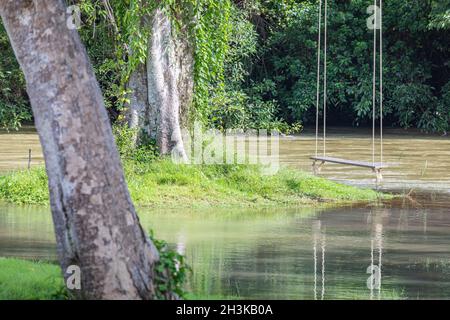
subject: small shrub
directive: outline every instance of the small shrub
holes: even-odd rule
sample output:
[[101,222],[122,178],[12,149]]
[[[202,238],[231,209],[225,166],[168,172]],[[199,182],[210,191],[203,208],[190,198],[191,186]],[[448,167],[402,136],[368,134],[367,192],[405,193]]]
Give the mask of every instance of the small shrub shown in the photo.
[[155,239],[152,230],[150,232],[150,237],[159,252],[160,258],[155,267],[156,271],[156,286],[157,290],[156,294],[158,299],[164,300],[173,297],[173,293],[179,298],[185,298],[186,293],[184,287],[185,282],[187,278],[188,272],[191,272],[190,267],[186,264],[184,256],[175,251],[170,249],[166,241]]
[[[155,160],[159,157],[157,149],[155,142],[150,139],[147,135],[140,132],[136,129],[130,128],[125,125],[113,125],[113,131],[115,138],[117,147],[120,155],[123,160],[131,160],[135,161],[139,163],[147,163]],[[137,143],[133,143],[134,140]]]

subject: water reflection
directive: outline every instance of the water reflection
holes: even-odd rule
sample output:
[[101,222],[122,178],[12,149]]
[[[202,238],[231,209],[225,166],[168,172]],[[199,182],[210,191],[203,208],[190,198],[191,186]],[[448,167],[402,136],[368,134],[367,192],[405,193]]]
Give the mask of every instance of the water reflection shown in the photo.
[[[450,217],[446,208],[440,204],[449,200],[445,196],[436,196],[436,207],[429,204],[430,195],[416,199],[421,204],[406,202],[390,203],[375,207],[368,206],[332,209],[316,212],[312,209],[246,210],[222,210],[171,212],[141,211],[141,221],[146,228],[154,228],[156,237],[167,239],[178,252],[185,254],[194,271],[188,282],[189,289],[197,296],[215,298],[224,297],[258,299],[404,299],[450,298]],[[0,256],[55,259],[55,249],[49,212],[45,209],[33,208],[27,209],[11,206],[0,206]]]
[[322,233],[321,226],[321,222],[321,220],[313,221],[312,227],[313,233],[313,246],[314,258],[313,256],[314,262],[314,300],[317,300],[317,281],[318,275],[317,277],[318,271],[318,245],[321,253],[321,259],[320,264],[321,272],[320,276],[321,280],[321,300],[323,300],[325,295],[325,256],[326,238],[326,234],[324,230]]
[[[375,234],[371,240],[371,263],[367,270],[370,275],[367,281],[367,286],[370,291],[370,300],[374,300],[374,290],[377,290],[377,298],[379,299],[381,298],[382,276],[382,232],[383,228],[382,224],[376,224],[375,229]],[[376,263],[375,257],[376,251],[378,254],[378,263],[376,266],[375,261]]]
[[29,259],[54,260],[55,256],[56,248],[54,244],[54,239],[53,226],[50,213],[47,208],[37,207],[21,207],[10,205],[4,205],[0,204],[0,256],[11,256]]

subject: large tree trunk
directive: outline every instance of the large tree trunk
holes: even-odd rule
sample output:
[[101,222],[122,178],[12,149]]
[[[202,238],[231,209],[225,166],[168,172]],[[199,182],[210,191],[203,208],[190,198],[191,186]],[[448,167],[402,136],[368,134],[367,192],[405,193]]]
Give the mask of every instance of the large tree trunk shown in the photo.
[[66,25],[65,6],[61,0],[0,0],[0,13],[19,62],[24,72],[37,128],[43,148],[48,176],[51,205],[61,266],[64,272],[70,264],[81,267],[81,292],[75,291],[80,298],[99,299],[151,299],[155,296],[154,277],[154,264],[158,258],[157,250],[142,229],[128,192],[102,96],[87,55],[76,31],[68,29]]
[[[170,21],[162,9],[156,9],[150,19],[151,37],[149,41],[148,56],[145,72],[140,65],[131,76],[129,86],[132,91],[128,115],[130,127],[143,128],[150,138],[156,140],[160,151],[162,155],[172,154],[183,160],[187,159],[180,128],[187,127],[188,115],[193,95],[193,53],[186,30],[180,30],[178,35],[172,29]],[[136,114],[141,114],[141,121],[133,121]],[[143,85],[147,85],[147,95],[142,94]],[[147,104],[146,111],[141,113],[143,104]],[[136,84],[137,80],[142,82]]]

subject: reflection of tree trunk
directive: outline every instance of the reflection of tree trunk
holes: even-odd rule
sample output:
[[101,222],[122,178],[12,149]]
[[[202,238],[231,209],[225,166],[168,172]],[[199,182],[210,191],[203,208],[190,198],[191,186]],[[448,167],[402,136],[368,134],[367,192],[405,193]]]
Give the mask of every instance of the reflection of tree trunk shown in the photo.
[[157,250],[142,230],[129,195],[100,90],[84,48],[76,31],[71,31],[66,26],[63,1],[45,0],[36,1],[24,0],[1,0],[0,13],[14,49],[27,81],[27,87],[44,153],[49,182],[50,199],[61,265],[64,271],[72,264],[81,267],[81,291],[75,293],[82,298],[105,299],[149,299],[155,297],[153,265],[158,258]]
[[[156,140],[161,154],[166,155],[172,153],[186,160],[186,155],[181,134],[181,127],[187,126],[187,119],[193,93],[193,53],[187,37],[187,32],[183,30],[175,32],[172,28],[170,20],[161,9],[156,9],[151,18],[151,37],[149,41],[148,56],[145,73],[141,65],[133,74],[130,79],[130,89],[133,90],[129,115],[129,122],[132,127],[142,128],[151,138]],[[143,94],[143,88],[146,84],[148,93]],[[142,115],[143,121],[133,120],[140,118],[135,115]],[[146,105],[145,112],[141,112],[143,105]],[[135,83],[140,80],[140,84]]]

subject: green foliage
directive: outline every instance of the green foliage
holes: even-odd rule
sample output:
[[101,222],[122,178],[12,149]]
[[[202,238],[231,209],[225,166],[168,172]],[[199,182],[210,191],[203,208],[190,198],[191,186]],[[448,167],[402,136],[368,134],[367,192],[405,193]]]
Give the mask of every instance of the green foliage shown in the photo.
[[149,33],[148,18],[157,7],[164,10],[172,22],[174,36],[188,37],[194,49],[194,93],[194,108],[189,108],[192,112],[191,118],[199,120],[206,124],[211,114],[211,97],[224,94],[224,66],[229,44],[231,1],[227,0],[181,0],[147,1],[143,0],[127,1],[113,0],[109,1],[113,14],[113,20],[106,9],[103,1],[80,0],[75,2],[79,4],[81,8],[85,25],[81,30],[82,38],[86,44],[105,97],[106,103],[113,119],[119,118],[121,112],[129,102],[127,84],[129,77],[138,64],[145,63],[147,56]]
[[[128,126],[120,124],[113,125],[113,131],[115,138],[116,145],[118,149],[120,155],[123,160],[128,160],[135,161],[139,163],[147,163],[156,160],[159,156],[159,155],[155,141],[151,141],[147,138],[147,135],[142,134],[136,129],[129,128]],[[131,143],[137,139],[140,140],[139,143]]]
[[9,40],[3,25],[0,23],[0,56],[2,57],[0,60],[0,128],[14,129],[18,129],[23,121],[30,121],[32,116],[31,108],[27,100],[25,89],[25,79],[16,60],[12,49],[9,44]]
[[292,126],[288,125],[284,120],[277,117],[279,113],[279,103],[274,99],[270,99],[276,84],[270,80],[263,81],[256,83],[248,79],[252,65],[259,49],[258,36],[255,25],[250,21],[252,12],[246,12],[233,4],[229,21],[230,27],[228,38],[228,45],[223,67],[224,79],[222,89],[213,91],[208,102],[209,117],[207,121],[208,125],[222,130],[229,129],[260,129],[275,130],[286,133],[300,130],[301,126],[297,122]]
[[193,116],[207,124],[210,114],[210,101],[211,97],[224,94],[224,65],[229,46],[230,22],[231,3],[230,0],[198,0],[197,23],[194,29],[195,39],[195,60],[194,71],[195,83],[194,112]]
[[179,298],[185,298],[186,294],[184,287],[188,274],[192,271],[188,265],[186,264],[184,256],[173,250],[171,250],[167,242],[163,240],[155,239],[152,229],[150,232],[150,237],[159,253],[159,260],[155,266],[156,276],[155,283],[157,290],[156,294],[157,299],[164,300],[169,294],[174,294]]
[[[428,131],[439,131],[448,130],[449,125],[448,108],[444,101],[446,93],[446,85],[450,77],[448,32],[444,30],[430,30],[429,24],[437,17],[445,17],[448,12],[448,1],[408,1],[394,0],[384,4],[384,113],[386,125],[406,127],[416,127]],[[279,106],[278,116],[290,122],[298,121],[313,125],[315,120],[318,1],[261,1],[262,7],[258,15],[267,25],[259,33],[264,40],[249,78],[256,82],[273,83],[272,88],[264,97],[264,101],[275,101]],[[344,124],[363,125],[371,123],[372,100],[372,65],[373,33],[366,25],[368,2],[360,0],[340,2],[329,2],[328,73],[328,114],[329,124]]]
[[429,24],[430,29],[450,29],[450,0],[435,0],[431,1],[431,5],[432,9],[431,14],[431,20]]
[[107,13],[101,1],[80,0],[71,2],[80,6],[82,17],[83,25],[78,31],[82,40],[85,45],[87,50],[104,97],[105,104],[113,119],[117,116],[117,106],[122,93],[120,86],[123,64],[121,59],[117,59],[118,44],[114,30],[107,22]]

